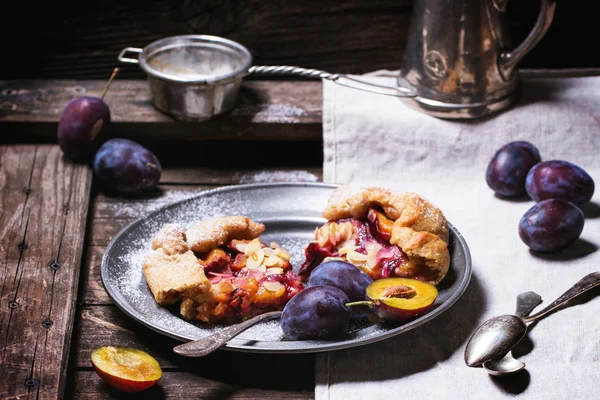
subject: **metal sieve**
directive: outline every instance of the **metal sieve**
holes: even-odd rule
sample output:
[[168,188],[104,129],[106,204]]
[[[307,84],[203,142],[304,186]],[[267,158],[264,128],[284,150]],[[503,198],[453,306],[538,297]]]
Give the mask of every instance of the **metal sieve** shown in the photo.
[[[118,57],[119,62],[139,64],[147,75],[154,106],[160,110],[178,119],[187,120],[205,120],[234,108],[243,77],[250,74],[259,75],[288,75],[327,79],[344,86],[386,95],[401,97],[416,97],[415,92],[407,88],[382,86],[358,80],[343,74],[333,74],[325,71],[291,66],[252,66],[252,56],[246,47],[236,42],[220,37],[205,35],[184,35],[164,38],[151,43],[143,48],[128,47],[122,50]],[[124,57],[128,53],[138,53],[138,58]]]

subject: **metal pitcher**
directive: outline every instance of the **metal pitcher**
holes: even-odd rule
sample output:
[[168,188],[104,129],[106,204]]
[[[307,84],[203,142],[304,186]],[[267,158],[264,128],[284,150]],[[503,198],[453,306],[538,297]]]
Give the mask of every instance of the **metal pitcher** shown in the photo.
[[541,0],[541,10],[535,26],[523,43],[513,49],[508,40],[507,30],[504,23],[507,0],[415,0],[404,61],[398,80],[398,86],[412,90],[417,94],[408,104],[429,114],[444,118],[476,118],[507,108],[516,101],[519,83],[516,65],[542,38],[552,22],[556,5],[555,0]]

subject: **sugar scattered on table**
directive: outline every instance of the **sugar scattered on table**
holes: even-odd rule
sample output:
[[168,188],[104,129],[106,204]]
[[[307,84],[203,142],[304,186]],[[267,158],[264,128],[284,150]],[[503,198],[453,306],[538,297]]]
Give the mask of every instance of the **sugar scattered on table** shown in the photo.
[[241,183],[262,183],[285,182],[317,182],[319,177],[305,170],[274,171],[261,170],[241,174],[237,174],[233,177]]

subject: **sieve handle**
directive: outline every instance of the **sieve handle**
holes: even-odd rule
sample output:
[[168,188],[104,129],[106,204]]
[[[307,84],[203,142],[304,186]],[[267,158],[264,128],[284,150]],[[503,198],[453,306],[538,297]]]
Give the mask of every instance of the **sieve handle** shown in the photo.
[[124,49],[123,49],[118,56],[118,60],[121,62],[126,63],[131,63],[138,64],[140,59],[136,58],[129,58],[125,57],[125,54],[130,53],[134,53],[139,54],[144,50],[140,48],[128,47]]
[[334,74],[321,70],[304,68],[293,66],[259,66],[253,66],[248,70],[248,74],[267,75],[287,75],[300,76],[310,78],[317,78],[330,80],[339,85],[359,90],[380,94],[398,97],[414,97],[418,96],[415,92],[407,88],[381,85],[376,84],[364,81],[342,74]]

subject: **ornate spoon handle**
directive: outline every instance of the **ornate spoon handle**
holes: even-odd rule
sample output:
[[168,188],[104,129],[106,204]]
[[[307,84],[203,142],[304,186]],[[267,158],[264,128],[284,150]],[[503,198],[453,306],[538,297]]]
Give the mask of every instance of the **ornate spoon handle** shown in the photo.
[[245,321],[222,330],[216,333],[198,340],[179,345],[173,348],[173,351],[178,354],[189,357],[201,357],[213,352],[230,340],[241,333],[254,325],[264,321],[275,319],[280,317],[282,313],[281,311],[274,311],[272,312],[264,313]]
[[563,294],[556,300],[539,312],[529,317],[523,319],[524,322],[532,322],[543,317],[552,311],[558,308],[579,295],[599,285],[600,285],[600,272],[594,272],[587,275],[578,282],[571,288]]
[[517,296],[517,303],[516,308],[515,315],[519,317],[525,317],[536,307],[542,302],[541,296],[536,293],[532,291],[527,291],[529,292],[522,293]]

